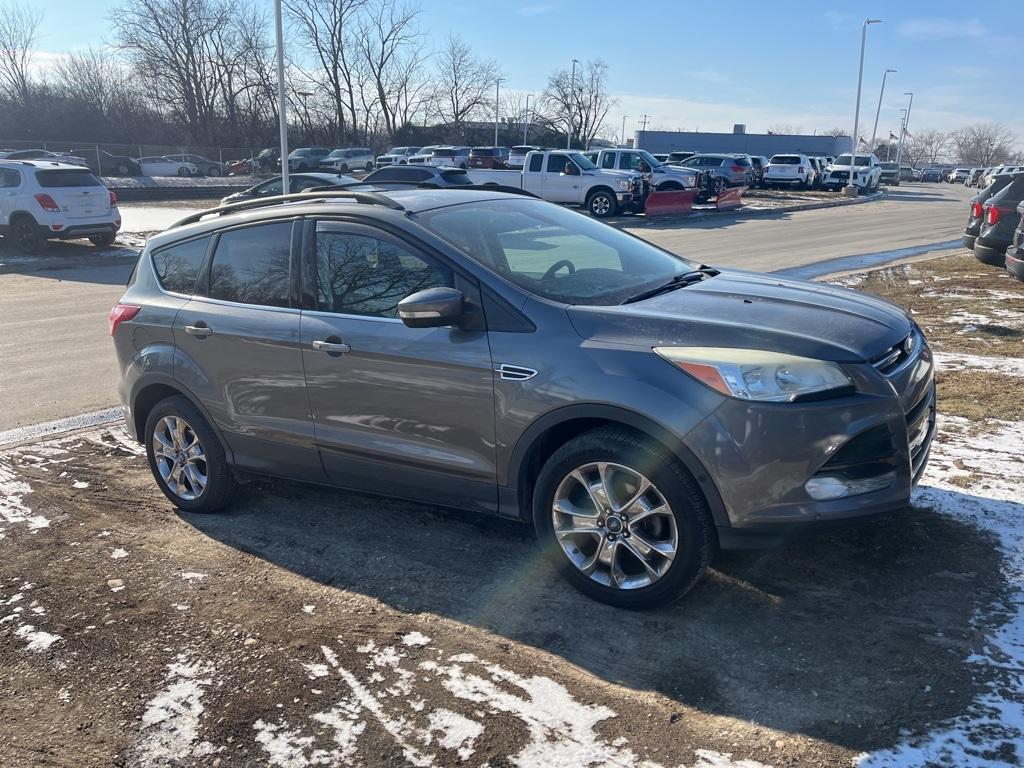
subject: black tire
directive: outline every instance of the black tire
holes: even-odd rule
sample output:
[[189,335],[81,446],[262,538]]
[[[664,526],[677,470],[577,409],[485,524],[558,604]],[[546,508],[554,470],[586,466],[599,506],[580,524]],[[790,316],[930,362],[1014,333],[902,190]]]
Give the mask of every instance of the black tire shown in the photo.
[[95,235],[88,238],[93,245],[99,247],[106,247],[111,245],[115,242],[116,236],[113,232],[108,234]]
[[[580,591],[595,600],[628,609],[646,609],[670,603],[684,596],[701,578],[716,552],[717,544],[712,518],[705,499],[694,479],[678,460],[650,438],[623,428],[610,426],[593,429],[571,440],[555,451],[542,468],[534,488],[532,503],[535,528],[543,550],[563,576]],[[552,508],[558,486],[567,475],[589,462],[611,462],[637,470],[652,482],[669,506],[676,526],[678,545],[674,559],[660,577],[651,584],[633,589],[620,589],[599,583],[582,572],[564,552],[555,535]]]
[[617,213],[617,202],[615,196],[610,190],[603,189],[599,189],[590,193],[586,201],[586,207],[589,213],[597,218],[607,218],[613,216]]
[[341,173],[348,173],[349,171],[349,166],[346,164],[341,164],[343,165],[339,166],[338,172]]
[[373,163],[368,161],[365,165],[365,169],[363,169],[367,172],[371,172],[373,169]]
[[130,171],[129,167],[126,163],[122,162],[116,165],[114,169],[114,175],[119,176],[128,176]]
[[186,167],[182,166],[177,170],[177,176],[182,178],[187,177],[190,175],[189,171]]
[[218,177],[222,176],[222,169],[216,166],[211,166],[207,174],[208,176],[213,177]]
[[[162,400],[154,406],[148,415],[144,434],[147,459],[153,476],[164,495],[176,506],[184,511],[198,513],[210,513],[219,511],[229,504],[235,492],[236,484],[227,461],[225,451],[216,434],[198,409],[185,396],[175,395]],[[167,416],[183,419],[199,441],[205,454],[205,460],[207,483],[204,490],[194,499],[184,499],[168,486],[158,469],[154,446],[154,432],[158,423]]]
[[46,249],[48,242],[41,232],[39,226],[30,215],[21,215],[14,218],[11,224],[11,233],[18,248],[22,253],[29,255],[37,255]]

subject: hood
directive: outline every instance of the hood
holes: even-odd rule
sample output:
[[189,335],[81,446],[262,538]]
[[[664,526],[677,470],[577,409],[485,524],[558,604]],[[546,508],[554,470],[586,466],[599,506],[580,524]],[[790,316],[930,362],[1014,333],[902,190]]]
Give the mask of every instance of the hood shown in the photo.
[[659,345],[739,347],[768,350],[838,362],[863,362],[877,357],[911,333],[911,322],[903,309],[875,297],[842,288],[746,271],[725,271],[714,277],[634,304],[606,307],[571,306],[567,310],[573,326],[584,339],[652,348]]
[[641,174],[630,170],[616,169],[595,168],[591,170],[583,171],[583,175],[604,175],[631,179],[640,178]]
[[698,172],[694,169],[674,166],[663,165],[653,170],[653,174],[664,173],[668,175],[683,176],[696,176]]

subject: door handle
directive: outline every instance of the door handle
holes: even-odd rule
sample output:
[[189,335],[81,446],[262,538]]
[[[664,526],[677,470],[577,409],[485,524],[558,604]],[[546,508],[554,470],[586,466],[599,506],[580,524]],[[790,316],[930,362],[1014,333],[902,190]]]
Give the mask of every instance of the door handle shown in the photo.
[[329,337],[325,340],[314,340],[311,345],[314,350],[327,352],[328,354],[337,355],[343,354],[351,352],[351,348],[349,344],[343,342],[337,337]]
[[200,322],[194,325],[186,325],[184,329],[186,333],[195,336],[199,338],[203,338],[209,335],[213,334],[213,330],[204,323]]

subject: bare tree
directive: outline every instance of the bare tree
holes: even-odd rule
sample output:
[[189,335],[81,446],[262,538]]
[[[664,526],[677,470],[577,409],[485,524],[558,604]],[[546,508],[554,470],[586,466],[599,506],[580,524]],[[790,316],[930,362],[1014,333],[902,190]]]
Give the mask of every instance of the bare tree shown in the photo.
[[357,93],[361,85],[357,63],[357,47],[353,34],[359,25],[359,15],[368,0],[284,0],[289,15],[300,36],[311,49],[318,65],[309,75],[326,94],[336,116],[336,139],[340,142],[346,141],[350,131],[355,131],[357,122]]
[[849,130],[837,127],[833,127],[821,132],[821,135],[839,138],[840,137],[849,136]]
[[904,142],[902,159],[914,166],[918,166],[922,164],[934,164],[943,159],[950,144],[950,135],[934,130],[922,130],[908,135]]
[[551,74],[542,98],[547,121],[552,125],[559,126],[568,133],[572,144],[586,148],[603,128],[608,112],[617,102],[607,91],[606,86],[608,67],[603,61],[593,59],[577,70],[575,79],[570,71],[562,69]]
[[[799,135],[802,131],[802,126],[788,123],[775,123],[767,127],[767,133],[771,135]],[[847,135],[846,132],[841,132],[836,135]]]
[[39,37],[39,28],[43,18],[42,12],[35,8],[14,3],[0,7],[0,90],[11,100],[27,105],[32,96],[30,72],[34,50]]
[[1013,132],[1004,125],[997,123],[975,123],[953,133],[951,137],[952,144],[959,161],[967,165],[987,167],[1009,159],[1014,153],[1017,138]]
[[489,97],[500,73],[497,63],[490,59],[482,59],[474,55],[472,50],[460,36],[451,34],[435,60],[434,108],[442,123],[451,128],[452,138],[463,139],[463,123],[484,111],[485,107],[490,104]]
[[426,58],[423,37],[416,24],[420,11],[415,7],[398,5],[392,0],[374,0],[363,15],[357,38],[357,45],[367,72],[372,95],[364,93],[361,97],[368,111],[376,111],[388,135],[392,137],[422,103],[424,87],[421,75]]

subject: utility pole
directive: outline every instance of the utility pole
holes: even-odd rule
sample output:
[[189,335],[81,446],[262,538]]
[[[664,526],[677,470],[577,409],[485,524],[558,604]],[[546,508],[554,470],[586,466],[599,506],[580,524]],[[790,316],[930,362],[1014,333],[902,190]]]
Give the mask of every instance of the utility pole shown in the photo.
[[894,69],[886,69],[883,75],[883,79],[880,92],[872,134],[871,142],[869,150],[873,151],[875,144],[881,106],[885,89],[887,74],[898,72]]
[[626,146],[625,129],[626,131],[626,120],[628,116],[624,114],[622,118],[622,128],[620,138],[620,142],[622,146]]
[[282,177],[282,193],[287,194],[289,189],[287,120],[284,75],[284,54],[282,12],[282,0],[274,0],[276,33],[279,127],[281,173]]
[[572,61],[572,70],[569,99],[569,115],[566,150],[571,149],[571,144],[573,128],[573,121],[575,106],[575,94],[576,96],[575,81],[576,67],[578,60],[574,58]]
[[499,77],[496,81],[495,112],[495,119],[494,124],[495,128],[494,133],[494,147],[498,146],[499,119],[500,107],[500,84],[504,79]]
[[643,113],[641,121],[641,132],[646,132],[646,127],[649,119],[649,115]]
[[530,98],[530,94],[527,94],[526,99],[526,103],[524,120],[523,133],[523,144],[526,145],[530,114],[530,109],[529,104]]
[[858,148],[859,113],[862,91],[863,70],[866,41],[866,31],[869,24],[880,23],[880,20],[866,19],[862,25],[860,52],[860,57],[854,127],[852,140],[850,175],[844,193],[851,197],[857,195],[857,189],[853,182],[853,175],[856,164],[856,156]]

